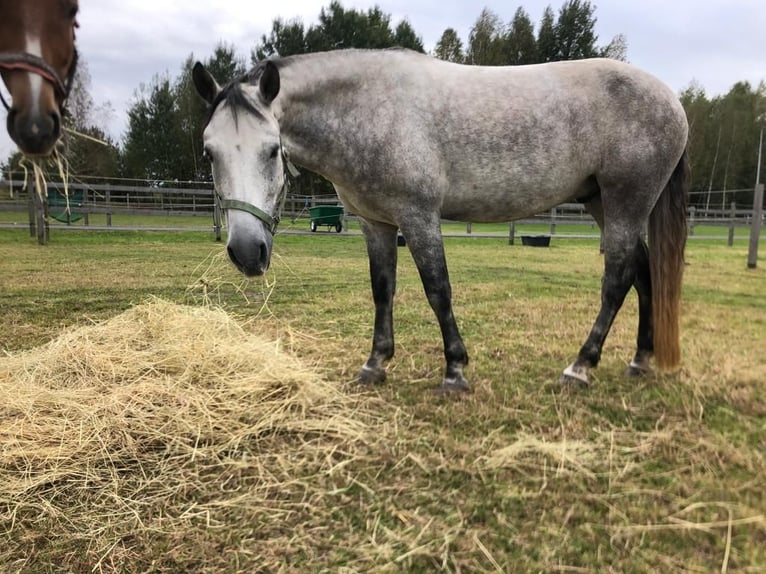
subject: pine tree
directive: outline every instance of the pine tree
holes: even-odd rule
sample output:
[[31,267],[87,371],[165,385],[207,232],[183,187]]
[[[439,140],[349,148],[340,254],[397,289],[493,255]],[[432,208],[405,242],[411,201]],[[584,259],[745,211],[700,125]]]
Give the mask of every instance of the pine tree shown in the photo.
[[506,54],[506,63],[513,65],[517,65],[532,64],[538,62],[537,43],[534,34],[534,27],[529,16],[524,9],[520,7],[516,12],[509,28],[504,47]]
[[436,45],[434,51],[434,56],[442,60],[459,63],[463,63],[465,59],[462,42],[459,37],[456,30],[452,28],[446,28]]

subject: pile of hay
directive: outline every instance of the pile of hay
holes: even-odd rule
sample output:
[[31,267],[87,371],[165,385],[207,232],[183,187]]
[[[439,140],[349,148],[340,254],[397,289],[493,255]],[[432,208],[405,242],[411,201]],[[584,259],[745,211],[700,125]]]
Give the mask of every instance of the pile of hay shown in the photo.
[[[355,480],[346,467],[382,439],[380,405],[374,399],[345,392],[337,383],[327,382],[274,341],[252,335],[223,311],[155,301],[138,306],[106,322],[69,331],[44,347],[0,358],[0,520],[5,526],[0,536],[0,564],[17,568],[79,570],[87,568],[124,569],[126,562],[153,564],[154,571],[193,566],[207,543],[217,546],[208,553],[219,560],[203,567],[230,568],[234,551],[248,552],[253,564],[267,565],[290,552],[287,542],[295,535],[286,524],[316,510],[313,506],[334,489],[344,489]],[[167,550],[156,557],[158,546]]]

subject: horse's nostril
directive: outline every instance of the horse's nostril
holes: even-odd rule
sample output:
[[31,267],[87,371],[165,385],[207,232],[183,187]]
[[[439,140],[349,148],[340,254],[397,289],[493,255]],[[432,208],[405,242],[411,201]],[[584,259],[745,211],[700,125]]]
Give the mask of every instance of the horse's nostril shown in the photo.
[[52,134],[57,137],[61,132],[61,115],[57,112],[53,112],[49,115],[52,121]]
[[261,262],[265,269],[267,267],[269,260],[269,253],[267,247],[265,243],[261,243],[259,253]]
[[231,247],[227,246],[227,253],[230,259],[237,267],[241,267],[233,249]]

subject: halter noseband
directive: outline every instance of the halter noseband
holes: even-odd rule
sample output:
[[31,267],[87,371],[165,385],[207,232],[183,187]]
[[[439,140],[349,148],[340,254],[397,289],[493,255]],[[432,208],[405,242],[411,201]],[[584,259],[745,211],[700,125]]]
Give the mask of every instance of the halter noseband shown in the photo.
[[[0,53],[0,69],[4,69],[10,71],[24,71],[36,74],[52,84],[57,95],[61,102],[65,101],[70,93],[77,61],[77,52],[75,49],[72,63],[66,81],[62,80],[55,70],[46,62],[40,57],[24,52],[6,52]],[[0,92],[0,99],[7,111],[11,109]]]

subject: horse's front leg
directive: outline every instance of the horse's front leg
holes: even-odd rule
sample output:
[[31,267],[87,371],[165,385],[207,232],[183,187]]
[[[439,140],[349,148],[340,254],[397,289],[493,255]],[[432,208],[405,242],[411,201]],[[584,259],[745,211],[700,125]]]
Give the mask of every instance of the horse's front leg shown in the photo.
[[438,394],[462,393],[470,390],[469,384],[463,375],[463,369],[468,363],[468,355],[459,332],[452,309],[451,298],[451,291],[439,219],[436,215],[429,218],[403,222],[401,228],[419,272],[427,298],[438,319],[443,339],[446,362],[446,369],[443,383],[434,391]]
[[385,362],[392,358],[394,353],[393,316],[393,301],[396,285],[397,251],[397,227],[389,225],[361,220],[368,252],[371,282],[375,311],[374,332],[371,354],[358,375],[359,382],[367,384],[381,383],[386,379]]

